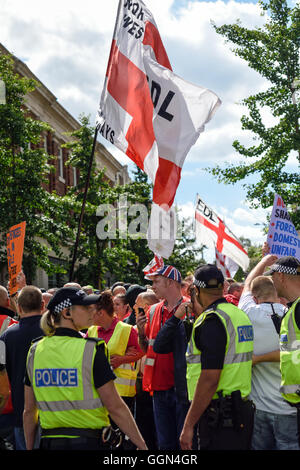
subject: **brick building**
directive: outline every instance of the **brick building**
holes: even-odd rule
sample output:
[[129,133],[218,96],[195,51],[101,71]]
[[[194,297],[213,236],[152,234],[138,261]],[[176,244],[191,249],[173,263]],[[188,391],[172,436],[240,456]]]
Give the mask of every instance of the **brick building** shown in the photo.
[[[38,82],[40,86],[26,97],[26,105],[33,118],[46,122],[50,125],[54,132],[43,135],[43,144],[48,154],[58,156],[52,163],[55,165],[55,173],[51,173],[47,183],[44,187],[50,192],[55,190],[57,194],[62,195],[66,194],[67,188],[76,185],[78,177],[78,171],[73,167],[64,165],[68,158],[68,150],[61,147],[69,140],[66,134],[72,132],[80,127],[80,123],[60,104],[55,96],[33,73],[24,62],[14,56],[13,57],[15,64],[15,71],[21,76],[32,78]],[[106,170],[105,174],[111,184],[125,184],[130,181],[127,166],[120,164],[100,142],[97,142],[94,156],[97,168]],[[62,280],[57,276],[49,278],[44,271],[38,269],[36,283],[40,287],[48,288],[54,285],[61,284]],[[0,42],[0,54],[11,54]],[[56,259],[54,253],[49,252],[49,256],[54,263],[58,263],[61,261]],[[6,273],[0,273],[0,283],[5,282]]]

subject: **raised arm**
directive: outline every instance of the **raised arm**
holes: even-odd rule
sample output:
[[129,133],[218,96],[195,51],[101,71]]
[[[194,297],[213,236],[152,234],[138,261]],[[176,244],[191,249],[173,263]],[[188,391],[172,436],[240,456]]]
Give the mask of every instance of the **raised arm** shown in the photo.
[[244,292],[246,292],[250,291],[251,282],[257,277],[263,275],[264,272],[266,268],[274,264],[278,258],[276,255],[267,255],[263,257],[251,271],[248,275],[245,281]]

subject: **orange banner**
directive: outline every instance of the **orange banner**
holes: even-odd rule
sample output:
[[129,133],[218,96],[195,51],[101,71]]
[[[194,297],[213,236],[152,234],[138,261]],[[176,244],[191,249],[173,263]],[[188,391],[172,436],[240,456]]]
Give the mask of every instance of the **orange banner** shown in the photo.
[[22,222],[10,228],[7,234],[7,255],[8,263],[9,285],[9,292],[11,296],[16,293],[18,289],[17,276],[22,270],[22,265],[24,244],[25,234],[26,222]]

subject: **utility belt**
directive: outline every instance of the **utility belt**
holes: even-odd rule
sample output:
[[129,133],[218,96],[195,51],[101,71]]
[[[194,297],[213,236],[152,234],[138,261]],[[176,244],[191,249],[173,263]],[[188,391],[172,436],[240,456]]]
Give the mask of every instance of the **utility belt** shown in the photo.
[[[299,448],[300,446],[300,402],[296,403],[288,402],[290,401],[285,400],[291,407],[296,408],[297,412],[297,430],[298,438]],[[297,394],[299,394],[298,391]]]
[[240,390],[232,392],[229,396],[223,396],[219,391],[218,393],[219,399],[213,399],[203,415],[207,421],[208,426],[213,429],[222,428],[233,428],[236,430],[242,430],[247,424],[247,413],[244,412],[246,406],[253,410],[253,414],[255,408],[253,403],[250,400],[242,398]]
[[41,429],[41,438],[66,438],[73,437],[96,439],[100,440],[102,445],[104,445],[109,449],[116,449],[121,445],[123,437],[121,432],[118,428],[114,430],[111,426],[107,426],[100,429],[80,428],[61,428]]

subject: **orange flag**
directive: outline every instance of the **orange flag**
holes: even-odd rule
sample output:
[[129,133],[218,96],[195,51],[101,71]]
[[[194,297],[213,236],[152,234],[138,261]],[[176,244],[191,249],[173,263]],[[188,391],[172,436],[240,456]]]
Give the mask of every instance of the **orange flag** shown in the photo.
[[10,228],[7,234],[7,257],[8,263],[9,285],[9,292],[11,296],[16,293],[18,289],[17,276],[22,270],[22,264],[25,234],[26,222],[22,222]]

